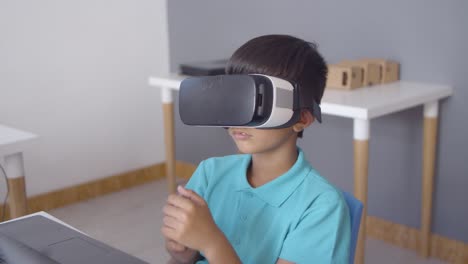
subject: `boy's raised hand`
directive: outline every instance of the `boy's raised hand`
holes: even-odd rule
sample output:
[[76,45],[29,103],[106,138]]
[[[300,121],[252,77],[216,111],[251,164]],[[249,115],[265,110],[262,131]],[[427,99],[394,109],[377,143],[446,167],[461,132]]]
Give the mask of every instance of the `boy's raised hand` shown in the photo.
[[177,189],[180,194],[171,194],[168,198],[167,203],[163,210],[165,215],[163,221],[163,227],[160,229],[165,237],[187,247],[203,252],[205,252],[216,246],[216,243],[223,235],[214,222],[207,204],[203,198],[193,191],[180,186]]

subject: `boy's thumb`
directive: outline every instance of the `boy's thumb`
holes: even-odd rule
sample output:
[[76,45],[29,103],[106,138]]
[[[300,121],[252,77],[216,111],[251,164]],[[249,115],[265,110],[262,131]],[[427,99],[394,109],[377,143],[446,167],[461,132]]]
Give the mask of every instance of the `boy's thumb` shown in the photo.
[[203,198],[201,197],[195,192],[191,190],[187,189],[182,186],[178,186],[177,189],[180,195],[181,195],[197,203],[198,204],[202,204],[205,202]]

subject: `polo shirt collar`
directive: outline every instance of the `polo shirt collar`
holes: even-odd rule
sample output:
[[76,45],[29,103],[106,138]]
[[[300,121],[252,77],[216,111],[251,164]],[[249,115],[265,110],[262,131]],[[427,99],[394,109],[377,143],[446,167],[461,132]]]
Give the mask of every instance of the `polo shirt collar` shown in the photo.
[[292,167],[287,172],[273,180],[261,186],[254,188],[250,185],[247,179],[247,170],[250,164],[252,157],[251,155],[246,155],[241,165],[241,170],[243,173],[237,182],[235,190],[240,191],[249,192],[255,195],[270,205],[277,207],[281,206],[287,199],[297,188],[312,169],[310,165],[307,161],[302,150],[298,147],[298,156],[296,161]]

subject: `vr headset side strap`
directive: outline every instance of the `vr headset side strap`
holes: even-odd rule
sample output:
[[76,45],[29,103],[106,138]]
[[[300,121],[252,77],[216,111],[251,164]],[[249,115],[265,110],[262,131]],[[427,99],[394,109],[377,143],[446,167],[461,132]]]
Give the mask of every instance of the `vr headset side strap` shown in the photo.
[[322,123],[321,107],[320,106],[313,98],[310,103],[311,104],[304,102],[303,98],[301,101],[301,97],[306,95],[301,94],[301,90],[299,85],[295,83],[294,84],[294,88],[297,93],[297,103],[298,108],[300,109],[304,108],[309,110],[317,121],[320,123]]
[[312,113],[312,114],[319,123],[322,123],[321,110],[321,108],[318,103],[314,100],[313,99],[313,104],[311,109]]

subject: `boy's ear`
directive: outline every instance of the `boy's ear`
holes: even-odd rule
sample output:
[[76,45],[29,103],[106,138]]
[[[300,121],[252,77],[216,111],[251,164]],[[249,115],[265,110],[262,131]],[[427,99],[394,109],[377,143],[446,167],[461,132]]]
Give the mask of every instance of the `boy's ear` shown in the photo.
[[303,110],[302,109],[301,114],[299,121],[294,125],[293,124],[293,129],[295,132],[299,132],[304,130],[304,129],[312,124],[315,120],[314,116],[307,110]]

